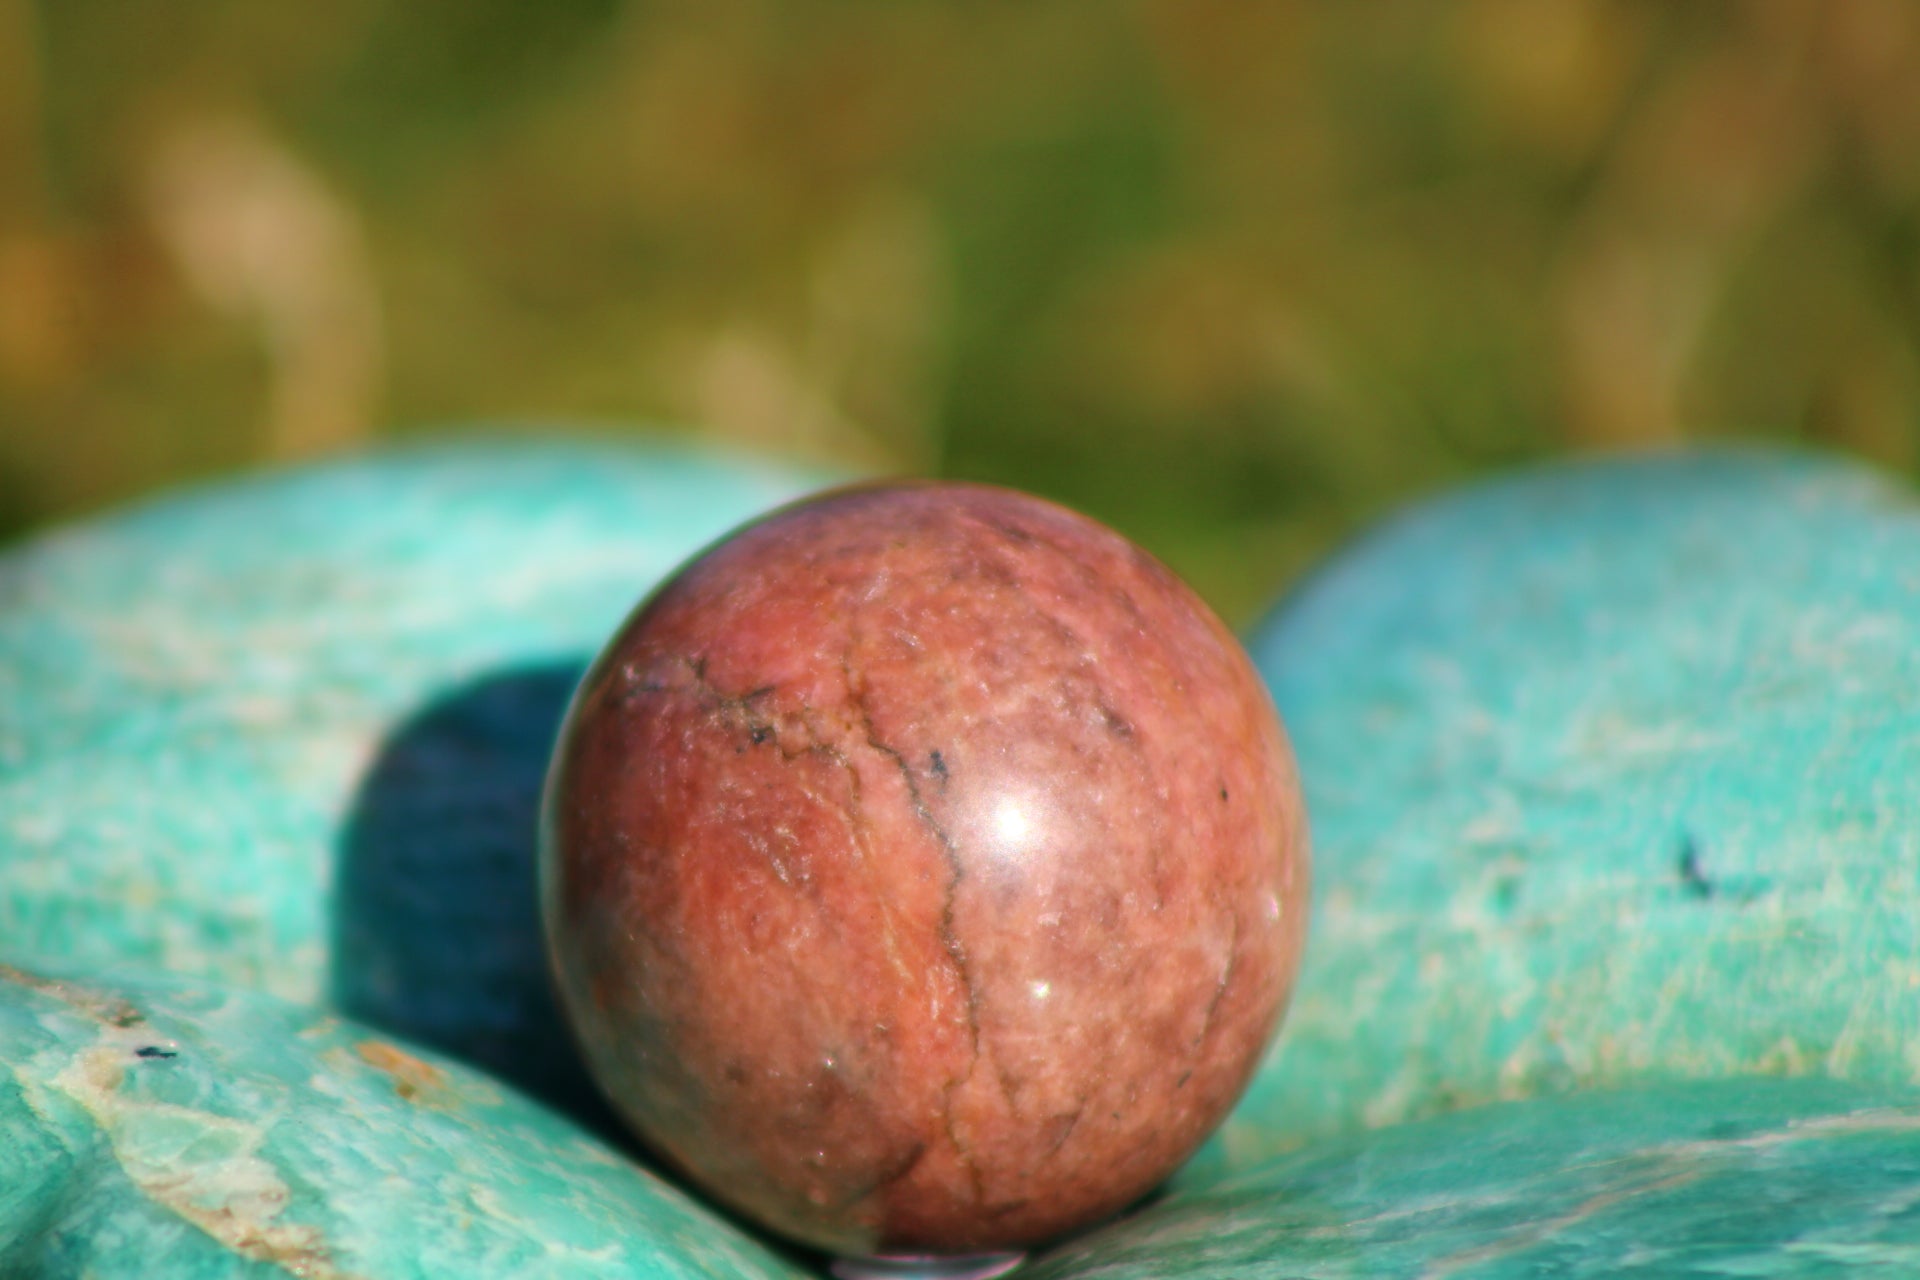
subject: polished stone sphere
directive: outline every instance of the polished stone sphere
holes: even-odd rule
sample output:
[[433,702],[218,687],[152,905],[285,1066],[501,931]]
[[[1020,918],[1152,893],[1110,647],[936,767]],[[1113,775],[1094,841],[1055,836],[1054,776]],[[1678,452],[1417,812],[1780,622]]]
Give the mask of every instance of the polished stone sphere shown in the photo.
[[650,1144],[714,1196],[782,1233],[843,1254],[958,1252],[1028,1246],[1110,1215],[1155,1186],[1205,1137],[1241,1092],[1278,1023],[1303,944],[1308,873],[1305,819],[1291,756],[1267,695],[1235,639],[1190,590],[1148,555],[1097,523],[1032,497],[979,485],[911,483],[837,490],[750,525],[681,569],[617,633],[579,688],[548,779],[542,869],[547,936],[565,1006],[598,1081]]

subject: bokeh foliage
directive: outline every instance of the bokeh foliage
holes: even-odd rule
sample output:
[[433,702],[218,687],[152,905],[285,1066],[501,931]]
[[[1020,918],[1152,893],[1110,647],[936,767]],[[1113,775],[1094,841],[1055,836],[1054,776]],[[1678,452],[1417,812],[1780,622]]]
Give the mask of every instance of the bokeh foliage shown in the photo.
[[1237,622],[1334,540],[1393,503],[1490,467],[1573,450],[1735,436],[1804,439],[1912,468],[1920,407],[1920,9],[1905,0],[1381,0],[1066,0],[1044,5],[928,0],[337,0],[298,7],[243,0],[0,0],[0,533],[18,530],[176,480],[466,421],[660,423],[761,449],[1017,483],[1101,515],[1166,556]]

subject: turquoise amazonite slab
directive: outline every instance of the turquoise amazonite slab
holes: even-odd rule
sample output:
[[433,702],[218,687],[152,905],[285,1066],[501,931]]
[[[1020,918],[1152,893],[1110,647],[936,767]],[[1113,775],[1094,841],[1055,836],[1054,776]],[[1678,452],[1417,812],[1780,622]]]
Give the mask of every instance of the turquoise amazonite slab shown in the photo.
[[[1316,927],[1282,1048],[1174,1196],[1031,1265],[1032,1280],[1272,1276],[1920,1273],[1920,1094],[1904,1086],[1920,1066],[1920,801],[1920,526],[1905,490],[1855,468],[1756,454],[1559,469],[1460,494],[1400,519],[1326,568],[1252,638],[1300,754],[1316,832]],[[635,599],[690,550],[816,478],[663,448],[495,443],[378,456],[213,488],[49,536],[0,558],[0,1275],[30,1277],[702,1276],[792,1280],[788,1262],[504,1082],[573,1104],[584,1086],[546,993],[532,888],[532,819],[550,736],[578,670]],[[1347,1134],[1491,1099],[1722,1074],[1730,1079],[1539,1099]],[[204,979],[330,1002],[360,1020]],[[422,1038],[493,1070],[490,1077],[400,1038]],[[170,967],[198,977],[110,978],[127,968]]]
[[1250,638],[1297,747],[1314,831],[1316,903],[1302,979],[1277,1052],[1190,1179],[1245,1166],[1311,1137],[1496,1100],[1663,1078],[1798,1074],[1902,1083],[1920,1074],[1920,519],[1908,488],[1851,465],[1794,455],[1752,453],[1655,458],[1549,469],[1449,496],[1392,522],[1320,571]]
[[137,1280],[297,1276],[312,1280],[557,1276],[633,1280],[796,1280],[796,1270],[668,1185],[478,1073],[395,1044],[364,1027],[258,995],[188,982],[62,982],[0,965],[0,1276]]
[[1598,1280],[1623,1275],[1674,1277],[1910,1277],[1920,1273],[1920,1098],[1911,1090],[1886,1090],[1825,1080],[1740,1080],[1498,1105],[1321,1144],[1199,1192],[1176,1195],[1129,1220],[1060,1249],[1020,1275],[1023,1280],[1310,1280],[1383,1277]]
[[350,1013],[480,1062],[543,1094],[583,1092],[548,993],[535,906],[533,849],[537,796],[552,734],[577,674],[630,607],[682,559],[735,524],[822,482],[823,476],[655,443],[450,441],[196,490],[48,535],[0,557],[0,958],[70,967],[150,967],[255,987],[299,1001],[327,998]]

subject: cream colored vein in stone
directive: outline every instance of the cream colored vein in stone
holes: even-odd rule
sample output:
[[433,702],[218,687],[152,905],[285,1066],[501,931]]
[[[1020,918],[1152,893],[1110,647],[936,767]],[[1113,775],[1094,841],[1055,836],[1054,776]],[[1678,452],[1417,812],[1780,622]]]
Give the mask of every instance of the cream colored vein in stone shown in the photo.
[[153,1040],[150,1027],[103,1027],[98,1042],[79,1052],[51,1081],[91,1115],[106,1136],[116,1161],[134,1186],[152,1202],[190,1222],[226,1248],[249,1259],[274,1265],[303,1280],[353,1280],[334,1265],[319,1227],[279,1220],[292,1195],[286,1182],[259,1152],[267,1127],[191,1108],[128,1097],[120,1089],[137,1048]]

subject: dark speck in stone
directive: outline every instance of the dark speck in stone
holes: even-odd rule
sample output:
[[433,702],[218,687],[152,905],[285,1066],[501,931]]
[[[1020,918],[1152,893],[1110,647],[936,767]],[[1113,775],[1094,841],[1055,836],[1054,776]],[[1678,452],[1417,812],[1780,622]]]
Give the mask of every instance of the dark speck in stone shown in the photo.
[[1677,873],[1686,892],[1693,898],[1703,901],[1710,900],[1715,894],[1715,885],[1704,871],[1697,842],[1689,832],[1683,836],[1677,863]]

